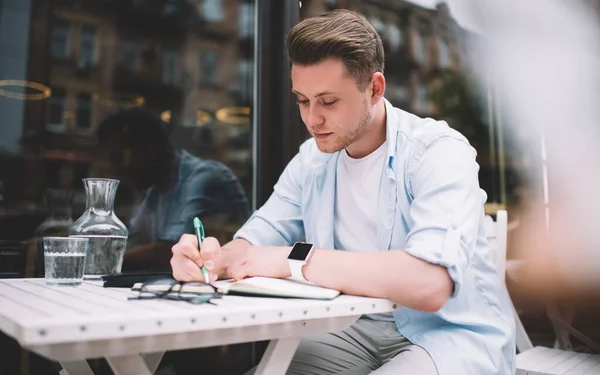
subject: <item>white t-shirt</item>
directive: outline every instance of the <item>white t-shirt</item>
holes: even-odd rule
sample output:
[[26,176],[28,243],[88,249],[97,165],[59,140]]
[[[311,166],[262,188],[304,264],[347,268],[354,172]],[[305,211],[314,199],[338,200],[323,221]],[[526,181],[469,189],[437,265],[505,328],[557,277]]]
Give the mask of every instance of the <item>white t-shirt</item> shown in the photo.
[[[341,151],[337,163],[334,215],[334,245],[336,249],[341,250],[360,252],[371,252],[380,251],[377,247],[377,233],[378,195],[381,178],[384,169],[387,152],[387,141],[370,154],[362,158],[351,158],[345,150]],[[391,314],[372,314],[368,317],[379,320],[393,321],[393,318]]]

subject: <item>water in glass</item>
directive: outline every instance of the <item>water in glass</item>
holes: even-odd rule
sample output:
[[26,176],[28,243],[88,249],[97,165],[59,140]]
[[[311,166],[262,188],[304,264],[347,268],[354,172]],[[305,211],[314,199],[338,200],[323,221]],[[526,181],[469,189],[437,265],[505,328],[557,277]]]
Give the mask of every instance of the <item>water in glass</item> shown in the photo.
[[43,241],[44,245],[45,279],[48,285],[63,286],[73,286],[80,285],[83,280],[83,274],[89,241],[85,238],[55,237],[44,237]]

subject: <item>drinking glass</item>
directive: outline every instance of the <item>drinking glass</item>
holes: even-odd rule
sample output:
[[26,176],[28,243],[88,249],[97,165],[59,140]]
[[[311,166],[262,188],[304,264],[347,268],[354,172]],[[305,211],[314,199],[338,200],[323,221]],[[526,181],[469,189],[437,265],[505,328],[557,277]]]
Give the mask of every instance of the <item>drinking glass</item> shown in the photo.
[[58,286],[76,286],[81,284],[83,280],[85,261],[89,245],[89,239],[76,237],[43,237],[45,268],[45,279],[47,285]]

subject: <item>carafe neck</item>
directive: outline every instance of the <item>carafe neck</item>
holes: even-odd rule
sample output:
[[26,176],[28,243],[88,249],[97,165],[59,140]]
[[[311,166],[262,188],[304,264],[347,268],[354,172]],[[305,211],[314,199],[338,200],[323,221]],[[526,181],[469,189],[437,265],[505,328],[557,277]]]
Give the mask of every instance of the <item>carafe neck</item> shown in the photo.
[[119,181],[111,179],[89,178],[83,180],[86,193],[86,210],[98,215],[110,215],[114,209],[114,201]]

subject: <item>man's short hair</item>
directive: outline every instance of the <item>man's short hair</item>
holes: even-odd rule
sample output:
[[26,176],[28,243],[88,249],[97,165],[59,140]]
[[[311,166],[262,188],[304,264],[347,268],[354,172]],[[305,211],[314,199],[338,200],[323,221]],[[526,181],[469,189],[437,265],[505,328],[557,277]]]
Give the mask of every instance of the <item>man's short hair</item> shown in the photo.
[[354,78],[360,89],[364,90],[369,83],[373,74],[377,72],[384,72],[384,51],[381,39],[374,27],[361,15],[352,11],[339,9],[303,20],[292,28],[288,34],[287,39],[288,56],[291,63],[296,65],[305,66],[316,64],[329,58],[340,58],[343,62],[347,73]]

